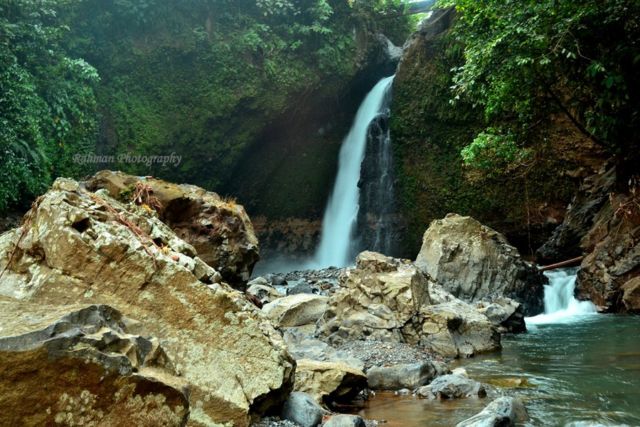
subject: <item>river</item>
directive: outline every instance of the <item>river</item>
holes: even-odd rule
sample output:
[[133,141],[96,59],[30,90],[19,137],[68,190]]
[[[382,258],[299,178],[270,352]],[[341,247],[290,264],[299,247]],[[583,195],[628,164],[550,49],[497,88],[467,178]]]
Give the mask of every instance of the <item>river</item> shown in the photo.
[[[530,426],[640,426],[640,317],[634,316],[593,314],[589,307],[573,299],[574,271],[550,273],[552,283],[546,290],[546,305],[558,300],[549,297],[551,291],[570,296],[556,310],[564,315],[549,313],[528,320],[528,333],[503,336],[503,351],[461,361],[457,364],[465,368],[471,378],[493,385],[501,392],[514,393],[522,397],[531,417],[525,425]],[[470,399],[440,403],[382,393],[368,402],[367,407],[359,413],[366,418],[388,420],[388,427],[403,426],[452,426],[479,411],[489,402],[485,399]],[[565,286],[557,286],[561,280]]]

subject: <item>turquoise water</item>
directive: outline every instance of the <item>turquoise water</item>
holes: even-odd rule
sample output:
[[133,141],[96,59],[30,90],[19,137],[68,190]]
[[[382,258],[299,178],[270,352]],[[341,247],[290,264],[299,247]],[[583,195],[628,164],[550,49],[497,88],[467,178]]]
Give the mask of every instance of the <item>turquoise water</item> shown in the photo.
[[531,326],[527,334],[503,337],[503,352],[468,360],[463,364],[472,378],[504,385],[514,381],[524,383],[515,390],[523,396],[531,418],[529,425],[552,425],[556,426],[601,424],[640,426],[640,317],[613,315],[589,315],[575,317],[562,323]]
[[[504,391],[521,395],[531,416],[526,426],[640,426],[640,317],[593,314],[566,318],[560,323],[531,326],[528,333],[503,337],[503,351],[458,362],[466,368],[470,377],[491,384]],[[389,394],[380,394],[370,401],[360,414],[371,419],[385,419],[389,427],[452,426],[481,410],[489,401],[482,399],[471,399],[441,403],[416,399],[411,397],[395,397]]]

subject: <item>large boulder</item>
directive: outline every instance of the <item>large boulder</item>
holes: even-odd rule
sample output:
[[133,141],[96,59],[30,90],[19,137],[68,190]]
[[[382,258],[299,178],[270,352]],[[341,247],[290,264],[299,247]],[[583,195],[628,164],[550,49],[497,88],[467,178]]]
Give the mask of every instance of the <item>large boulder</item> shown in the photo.
[[488,406],[479,413],[472,417],[457,424],[456,427],[511,427],[528,419],[528,415],[525,407],[520,399],[513,397],[500,397],[491,402]]
[[301,293],[277,299],[265,305],[261,310],[277,325],[283,327],[293,327],[314,324],[326,311],[329,298],[318,295]]
[[522,259],[515,247],[511,246],[503,235],[471,218],[449,213],[444,219],[433,221],[423,236],[423,243],[415,263],[418,268],[455,296],[468,302],[473,302],[485,298],[500,296],[507,296],[522,303],[528,315],[539,314],[543,309],[543,286],[546,282],[545,277],[533,266]]
[[296,391],[289,395],[283,406],[281,415],[282,419],[291,421],[302,427],[316,427],[321,424],[323,418],[328,412],[321,407],[309,394]]
[[427,384],[438,375],[438,366],[430,362],[421,362],[423,363],[403,364],[388,366],[373,367],[367,371],[367,379],[369,388],[376,390],[398,390],[406,388],[415,388]]
[[326,362],[303,359],[297,361],[294,390],[305,392],[313,397],[317,402],[347,402],[353,398],[362,390],[367,386],[367,376],[360,370],[340,362]]
[[357,257],[356,268],[348,271],[342,276],[341,287],[330,299],[328,309],[319,322],[318,331],[320,335],[326,337],[329,341],[338,345],[347,340],[367,338],[403,342],[402,329],[419,310],[421,306],[429,303],[429,285],[427,280],[413,265],[372,252],[363,252]]
[[486,392],[485,388],[482,384],[463,375],[456,374],[452,373],[447,375],[440,376],[436,378],[428,385],[419,388],[416,393],[420,397],[431,399],[455,399],[473,397],[486,397]]
[[186,424],[189,411],[186,383],[178,377],[170,360],[157,340],[130,333],[128,326],[136,323],[124,318],[116,309],[102,305],[55,307],[22,303],[0,296],[0,408],[4,425],[96,425],[100,423],[106,425],[181,426]]
[[[232,200],[225,200],[217,194],[192,185],[180,185],[149,177],[140,177],[106,170],[97,173],[85,183],[90,191],[105,189],[112,198],[122,201],[129,201],[136,194],[136,186],[144,186],[153,198],[159,202],[156,207],[161,220],[171,227],[178,236],[193,246],[201,259],[221,273],[225,280],[233,286],[240,287],[249,280],[254,266],[259,259],[258,242],[251,222],[243,207]],[[143,196],[140,202],[146,202]]]
[[[0,295],[35,304],[62,307],[78,304],[104,304],[114,307],[126,317],[138,320],[152,336],[157,337],[176,370],[190,388],[191,420],[197,423],[247,426],[252,413],[258,415],[279,404],[293,386],[294,364],[280,335],[263,315],[239,292],[220,282],[218,273],[200,259],[195,248],[180,238],[151,212],[134,204],[124,205],[109,197],[105,191],[89,192],[72,180],[58,178],[49,191],[37,201],[26,216],[22,227],[0,236]],[[25,386],[23,393],[33,392]]]
[[482,301],[475,303],[476,309],[487,317],[492,324],[497,327],[499,332],[504,332],[517,333],[526,332],[526,326],[523,306],[519,303],[509,298],[504,297],[500,297],[490,301]]
[[488,318],[472,306],[460,300],[455,300],[447,303],[423,307],[414,321],[416,323],[405,328],[408,332],[404,335],[414,334],[412,341],[416,341],[442,355],[450,357],[468,357],[501,349],[500,335],[495,327]]

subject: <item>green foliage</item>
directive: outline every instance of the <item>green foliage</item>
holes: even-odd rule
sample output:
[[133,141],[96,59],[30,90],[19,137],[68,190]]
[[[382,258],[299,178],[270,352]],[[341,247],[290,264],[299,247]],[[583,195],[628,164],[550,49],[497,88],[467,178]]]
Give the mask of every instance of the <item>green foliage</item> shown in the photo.
[[477,169],[481,170],[486,176],[494,176],[496,171],[503,173],[508,171],[524,163],[529,155],[529,151],[518,146],[514,135],[508,133],[506,134],[495,128],[490,128],[485,131],[478,134],[471,143],[462,149],[461,153],[463,161],[467,165],[472,165]]
[[51,176],[83,174],[83,168],[73,163],[73,154],[93,151],[96,125],[93,84],[99,79],[95,69],[82,60],[70,58],[59,42],[69,29],[57,21],[54,7],[57,2],[45,0],[12,0],[0,3],[0,211],[4,211],[24,199],[29,199],[43,191],[50,182]]
[[470,166],[481,166],[475,160],[485,161],[488,156],[477,155],[484,145],[495,153],[500,140],[513,146],[512,135],[517,135],[517,145],[529,144],[542,124],[553,114],[566,115],[582,132],[614,153],[638,151],[637,140],[639,96],[637,79],[640,51],[637,42],[640,38],[640,3],[634,0],[589,1],[559,0],[530,1],[502,0],[451,0],[442,2],[442,6],[455,5],[459,14],[453,34],[464,47],[465,62],[454,70],[454,100],[464,99],[482,108],[489,127],[496,125],[506,133],[502,139],[492,131],[480,135],[471,148],[463,153]]
[[175,153],[183,157],[179,168],[125,164],[115,166],[132,173],[149,174],[219,189],[225,183],[243,155],[259,137],[266,124],[297,102],[318,92],[334,95],[356,74],[359,56],[352,30],[362,25],[363,17],[344,0],[186,0],[169,4],[160,0],[106,2],[102,0],[81,0],[60,6],[60,17],[72,28],[66,43],[76,55],[84,58],[98,69],[103,81],[97,93],[102,113],[105,143],[111,154],[125,153],[155,155]]

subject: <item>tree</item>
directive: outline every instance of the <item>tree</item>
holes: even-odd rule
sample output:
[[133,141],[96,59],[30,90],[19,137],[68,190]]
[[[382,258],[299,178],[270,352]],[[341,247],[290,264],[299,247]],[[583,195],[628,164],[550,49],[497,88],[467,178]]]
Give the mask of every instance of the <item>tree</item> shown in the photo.
[[[462,154],[469,166],[478,166],[475,159],[483,159],[483,167],[487,166],[486,160],[493,156],[497,159],[506,153],[511,159],[523,159],[522,155],[514,155],[513,149],[496,149],[496,143],[515,140],[519,148],[525,148],[541,124],[553,113],[565,114],[580,131],[604,147],[618,159],[620,181],[625,182],[631,177],[629,167],[638,161],[638,119],[640,97],[637,78],[640,59],[640,2],[633,0],[611,0],[604,2],[593,0],[455,0],[441,2],[441,6],[456,6],[458,17],[453,34],[464,47],[464,64],[454,70],[454,100],[464,98],[483,110],[489,129],[479,135]],[[484,156],[479,154],[487,147],[493,151]]]
[[25,199],[30,199],[44,190],[53,176],[66,175],[76,175],[83,172],[84,168],[72,162],[73,154],[90,151],[94,147],[96,123],[93,84],[99,79],[95,69],[81,59],[71,59],[60,46],[60,40],[68,28],[56,23],[55,2],[48,0],[10,0],[0,3],[0,212]]

